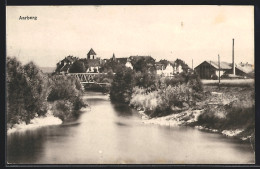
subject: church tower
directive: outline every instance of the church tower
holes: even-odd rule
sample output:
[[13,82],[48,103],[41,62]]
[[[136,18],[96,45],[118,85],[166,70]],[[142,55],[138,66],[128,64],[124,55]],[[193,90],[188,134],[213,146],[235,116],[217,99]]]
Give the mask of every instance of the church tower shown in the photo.
[[87,55],[87,59],[95,59],[96,54],[92,48],[91,48]]
[[115,61],[116,60],[115,55],[113,52],[112,60]]

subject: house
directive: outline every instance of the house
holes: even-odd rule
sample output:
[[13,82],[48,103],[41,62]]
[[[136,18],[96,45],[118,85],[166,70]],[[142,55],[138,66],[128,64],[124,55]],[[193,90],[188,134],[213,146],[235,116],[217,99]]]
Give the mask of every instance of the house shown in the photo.
[[111,59],[112,60],[120,64],[125,65],[125,66],[130,68],[133,69],[133,67],[130,61],[130,59],[125,57],[121,58],[116,58],[114,52],[113,55]]
[[219,67],[218,62],[208,60],[210,61],[205,61],[200,64],[196,67],[194,68],[196,72],[197,72],[201,79],[211,79],[215,77],[218,77],[220,72],[220,77],[226,73],[227,72],[231,70],[232,70],[232,64],[225,62],[220,62],[220,66]]
[[192,70],[190,68],[183,60],[180,59],[177,59],[174,61],[170,61],[170,62],[173,67],[173,74],[178,74],[184,72],[186,73]]
[[165,65],[158,62],[156,62],[156,74],[162,76],[172,76],[173,74],[173,68],[171,64],[169,62],[167,66],[163,66]]
[[169,63],[163,71],[163,74],[166,76],[172,76],[174,72],[174,70],[171,64]]
[[87,68],[86,72],[91,73],[99,73],[99,70],[101,67],[100,59],[89,59],[88,61],[87,59],[87,64],[88,70]]
[[[240,63],[235,65],[235,74],[238,76],[240,76],[248,78],[254,78],[254,67],[253,65],[248,63],[249,62],[245,63],[240,62]],[[227,74],[231,74],[234,72],[231,70],[229,70],[225,73]]]
[[[220,62],[220,68],[219,70],[218,62],[214,61],[205,61],[196,67],[195,66],[195,70],[199,75],[201,79],[211,79],[214,77],[218,78],[220,72],[220,77],[222,77],[224,75],[230,75],[230,77],[237,78],[241,77],[252,78],[254,77],[254,68],[252,64],[244,63],[236,64],[225,62]],[[233,69],[233,68],[233,64],[235,68],[235,73]]]
[[127,67],[133,69],[133,65],[131,64],[130,59],[127,59],[127,61],[125,65]]
[[69,71],[70,66],[79,58],[75,57],[74,57],[70,55],[66,57],[58,63],[57,62],[57,67],[56,72],[64,73],[68,73]]
[[70,64],[66,64],[60,69],[60,73],[69,73],[69,69],[71,65]]

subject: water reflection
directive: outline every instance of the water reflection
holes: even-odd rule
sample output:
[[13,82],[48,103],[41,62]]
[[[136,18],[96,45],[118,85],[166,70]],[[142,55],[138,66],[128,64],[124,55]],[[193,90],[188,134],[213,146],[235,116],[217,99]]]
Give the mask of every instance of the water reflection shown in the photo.
[[125,104],[112,104],[113,107],[118,116],[132,116],[133,114],[133,112],[134,110],[130,108]]
[[100,93],[88,93],[85,98],[91,106],[91,110],[86,111],[75,121],[56,126],[50,126],[24,132],[15,132],[8,136],[7,157],[9,163],[27,163],[50,164],[93,164],[106,163],[104,164],[131,163],[141,164],[150,163],[171,163],[175,164],[218,163],[226,164],[247,163],[254,163],[254,155],[249,145],[245,144],[233,139],[229,139],[219,134],[204,132],[188,127],[172,127],[143,124],[140,119],[139,114],[134,110],[125,105],[119,104],[113,104],[109,101],[109,97]]

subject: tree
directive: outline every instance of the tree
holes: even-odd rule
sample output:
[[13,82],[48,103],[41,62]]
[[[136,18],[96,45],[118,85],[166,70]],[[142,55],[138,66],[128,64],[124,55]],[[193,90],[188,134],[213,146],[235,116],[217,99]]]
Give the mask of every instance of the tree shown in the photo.
[[132,69],[122,66],[116,73],[116,74],[111,85],[110,96],[111,100],[113,101],[117,101],[125,103],[129,103],[131,98],[133,88],[135,84],[134,79],[134,72]]
[[36,65],[32,62],[30,62],[24,66],[24,73],[25,73],[28,86],[23,89],[25,89],[27,94],[24,97],[25,101],[26,109],[27,112],[32,115],[35,113],[37,113],[37,115],[44,115],[47,111],[47,97],[49,90],[48,92],[47,82],[47,78]]
[[157,82],[156,75],[157,74],[149,73],[146,69],[145,71],[141,73],[140,71],[135,74],[135,77],[136,85],[139,87],[145,88],[147,91],[151,91],[156,89]]
[[69,69],[69,72],[72,73],[85,73],[86,72],[86,68],[83,62],[79,60],[76,60],[71,66]]
[[158,61],[162,64],[163,64],[164,68],[165,67],[170,63],[168,60],[163,59],[163,60]]
[[23,121],[28,124],[32,118],[34,118],[36,114],[39,115],[43,115],[47,112],[47,108],[45,103],[47,94],[44,76],[38,68],[31,62],[23,67],[21,63],[15,58],[9,58],[8,56],[7,61],[7,122],[12,125]]
[[27,84],[26,82],[26,78],[23,72],[23,69],[21,63],[15,58],[11,58],[7,57],[7,79],[6,77],[7,85],[7,123],[11,124],[12,125],[19,122],[21,117],[25,112],[24,97],[25,91],[24,93],[24,88]]
[[119,68],[123,65],[121,65],[117,62],[111,59],[108,60],[108,61],[101,66],[100,71],[106,73],[110,71],[115,72],[117,72],[118,69],[121,69]]
[[131,62],[135,71],[138,72],[138,71],[143,72],[147,71],[151,73],[152,72],[154,73],[156,70],[155,64],[155,60],[151,57],[140,57],[142,58],[135,59],[135,58],[131,60]]
[[72,76],[67,76],[63,75],[61,76],[52,76],[52,79],[50,87],[50,93],[47,98],[48,101],[53,105],[52,107],[53,115],[61,119],[62,120],[66,120],[77,115],[78,115],[78,110],[79,110],[83,107],[87,106],[83,100],[82,97],[83,90],[78,80]]

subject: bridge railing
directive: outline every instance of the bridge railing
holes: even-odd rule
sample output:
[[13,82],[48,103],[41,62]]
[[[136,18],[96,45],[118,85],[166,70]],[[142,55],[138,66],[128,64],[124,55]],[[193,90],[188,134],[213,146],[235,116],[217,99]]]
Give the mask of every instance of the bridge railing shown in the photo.
[[100,75],[105,74],[106,75],[108,73],[67,73],[67,75]]
[[96,84],[103,85],[107,85],[110,83],[100,83],[96,82],[94,78],[96,77],[94,76],[105,75],[108,73],[68,73],[67,75],[73,76],[77,78],[80,82],[82,84]]

